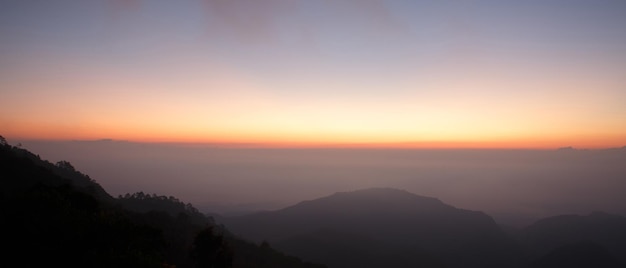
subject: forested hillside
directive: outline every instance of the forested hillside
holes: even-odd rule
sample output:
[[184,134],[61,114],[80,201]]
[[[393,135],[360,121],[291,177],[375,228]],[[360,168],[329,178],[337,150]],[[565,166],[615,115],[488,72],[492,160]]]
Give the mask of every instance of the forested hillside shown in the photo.
[[95,181],[75,169],[69,162],[63,161],[53,164],[24,149],[10,145],[0,135],[0,176],[1,180],[0,201],[1,226],[3,241],[8,246],[2,252],[2,262],[10,267],[35,267],[54,266],[77,267],[273,267],[324,267],[320,265],[303,262],[297,258],[288,256],[273,249],[266,243],[258,245],[239,239],[220,226],[216,226],[211,219],[201,214],[190,204],[185,204],[174,197],[159,196],[155,194],[136,193],[113,198]]

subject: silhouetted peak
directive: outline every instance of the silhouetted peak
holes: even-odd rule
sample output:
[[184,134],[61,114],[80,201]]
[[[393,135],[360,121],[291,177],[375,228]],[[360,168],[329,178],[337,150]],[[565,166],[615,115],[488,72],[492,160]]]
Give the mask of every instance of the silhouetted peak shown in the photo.
[[382,188],[369,188],[346,192],[338,192],[330,196],[340,196],[359,197],[357,196],[376,198],[395,198],[404,197],[417,198],[427,200],[436,201],[440,202],[438,199],[429,197],[421,196],[411,193],[405,190],[393,188],[386,188],[380,187]]
[[275,212],[283,214],[290,214],[319,215],[315,217],[338,215],[384,215],[388,216],[395,215],[416,215],[422,213],[454,213],[457,209],[452,206],[446,204],[435,198],[421,196],[402,190],[387,188],[372,188],[347,192],[338,192],[325,197],[301,202],[297,204]]
[[[421,196],[402,190],[390,188],[370,188],[355,191],[335,193],[318,199],[303,202],[281,210],[247,215],[226,219],[225,225],[238,234],[253,240],[286,241],[282,246],[285,251],[306,259],[322,262],[330,261],[329,267],[437,267],[437,265],[423,265],[424,262],[435,263],[425,252],[430,251],[457,256],[476,256],[473,260],[486,258],[485,252],[494,252],[509,245],[492,218],[481,212],[459,209],[446,204],[435,198]],[[371,251],[372,258],[388,265],[375,265],[362,261],[361,255],[370,255]],[[403,265],[389,265],[389,261],[408,262]],[[492,266],[468,265],[475,267],[494,267]],[[345,252],[358,252],[347,256]]]
[[335,207],[337,209],[355,207],[372,209],[379,208],[391,208],[396,209],[409,208],[453,208],[434,198],[416,195],[404,190],[389,188],[370,188],[346,192],[338,192],[318,199],[301,202],[293,207],[301,207],[318,205]]

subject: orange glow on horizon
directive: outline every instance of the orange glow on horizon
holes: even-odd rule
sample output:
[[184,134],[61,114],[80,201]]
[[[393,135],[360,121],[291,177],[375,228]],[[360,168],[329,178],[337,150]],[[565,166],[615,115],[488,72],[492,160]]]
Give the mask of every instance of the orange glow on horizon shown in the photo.
[[[15,139],[60,140],[89,140],[108,139],[144,142],[205,143],[233,146],[279,147],[429,148],[510,148],[547,149],[571,146],[578,148],[611,148],[626,146],[626,120],[622,101],[614,94],[599,94],[590,88],[619,89],[620,82],[605,82],[599,77],[589,78],[581,74],[577,80],[559,76],[528,79],[514,75],[497,74],[494,70],[476,68],[470,73],[463,72],[452,79],[435,79],[427,81],[402,80],[391,85],[402,93],[384,94],[385,85],[361,83],[359,77],[332,77],[291,84],[280,82],[263,82],[248,74],[211,67],[218,75],[209,80],[200,72],[164,79],[116,76],[99,76],[94,74],[115,72],[111,70],[87,67],[69,77],[59,74],[41,74],[39,80],[31,80],[24,74],[14,76],[5,85],[22,90],[11,91],[1,108],[5,113],[0,114],[0,135]],[[303,93],[279,94],[271,89],[280,87],[302,89]],[[333,95],[315,93],[316,88],[340,92]],[[357,94],[347,89],[357,88],[373,94]],[[39,93],[38,97],[25,93],[30,89]],[[183,88],[180,93],[170,89]],[[44,91],[52,86],[55,90]]]
[[145,143],[167,143],[201,145],[213,145],[223,147],[246,148],[348,148],[433,149],[555,149],[569,146],[580,149],[593,149],[618,148],[626,145],[626,135],[586,136],[566,136],[504,138],[462,139],[435,139],[423,140],[406,138],[402,139],[363,139],[346,137],[334,138],[330,136],[302,136],[260,135],[237,133],[214,135],[195,133],[168,133],[148,132],[137,129],[90,129],[77,127],[57,128],[52,126],[44,127],[34,125],[10,129],[1,134],[7,138],[17,140],[39,140],[56,141],[79,140],[89,141],[108,139],[116,141],[123,141]]

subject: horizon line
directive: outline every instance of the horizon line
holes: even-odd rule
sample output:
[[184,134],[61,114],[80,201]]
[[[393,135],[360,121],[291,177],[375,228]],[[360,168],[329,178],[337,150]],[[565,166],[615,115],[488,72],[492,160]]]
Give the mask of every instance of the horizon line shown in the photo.
[[[190,146],[208,146],[220,148],[259,149],[412,149],[435,150],[545,150],[596,150],[619,149],[626,149],[626,145],[622,146],[598,146],[580,147],[568,145],[558,146],[545,146],[529,143],[520,146],[521,142],[484,142],[468,141],[462,142],[440,141],[400,142],[294,142],[242,142],[206,141],[183,141],[161,140],[141,140],[119,139],[106,138],[94,139],[62,139],[28,138],[9,138],[19,143],[24,142],[120,142],[143,144],[187,145]],[[518,146],[505,146],[514,144]]]

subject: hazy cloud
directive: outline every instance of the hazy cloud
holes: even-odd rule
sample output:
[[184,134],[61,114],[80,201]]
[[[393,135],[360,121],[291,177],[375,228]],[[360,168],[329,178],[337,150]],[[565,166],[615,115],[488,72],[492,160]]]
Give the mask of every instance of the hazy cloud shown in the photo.
[[[329,0],[310,3],[305,1],[275,0],[258,1],[252,0],[202,0],[208,18],[210,30],[227,34],[246,42],[263,42],[275,40],[278,31],[284,18],[293,18],[289,22],[294,29],[300,29],[291,34],[302,35],[300,39],[315,39],[313,35],[315,25],[308,23],[302,16],[309,12],[311,7],[321,10],[325,16],[318,18],[324,20],[333,20],[337,19],[352,21],[361,27],[364,31],[388,33],[393,33],[402,28],[401,24],[388,8],[384,0],[351,0],[333,1]],[[115,13],[126,11],[135,11],[150,3],[139,0],[109,0]]]

